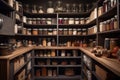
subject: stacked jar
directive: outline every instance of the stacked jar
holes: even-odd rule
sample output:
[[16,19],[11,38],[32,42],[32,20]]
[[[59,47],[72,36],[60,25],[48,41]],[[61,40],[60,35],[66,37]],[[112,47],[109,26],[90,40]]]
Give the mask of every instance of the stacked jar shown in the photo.
[[114,30],[119,28],[118,23],[118,22],[116,14],[115,17],[103,22],[100,22],[99,27],[99,31],[101,32],[105,31]]

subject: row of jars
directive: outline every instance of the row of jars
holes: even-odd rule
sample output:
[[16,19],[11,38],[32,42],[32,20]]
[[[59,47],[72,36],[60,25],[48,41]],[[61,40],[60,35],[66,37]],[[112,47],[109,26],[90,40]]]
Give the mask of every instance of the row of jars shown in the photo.
[[57,1],[53,3],[53,1],[49,1],[45,4],[48,4],[45,6],[39,5],[35,5],[35,4],[31,6],[27,4],[24,6],[24,11],[34,13],[45,13],[45,12],[49,13],[53,13],[57,12],[55,13],[62,12],[69,12],[67,13],[72,12],[72,13],[79,12],[85,12],[89,11],[90,7],[91,9],[92,4],[86,3],[87,4],[81,3],[77,4],[75,3],[71,4],[69,3],[65,3],[65,4],[61,1]]
[[113,7],[117,5],[117,0],[104,0],[103,4],[102,8],[103,6],[103,13],[108,11],[109,10]]
[[50,24],[48,25],[52,24],[56,24],[57,22],[55,21],[58,21],[54,18],[26,18],[26,16],[23,17],[23,22],[29,24],[37,25],[42,24]]
[[116,16],[106,21],[102,22],[100,22],[99,27],[100,32],[112,30],[114,30],[119,28],[118,24],[117,15],[114,15]]
[[15,0],[7,0],[8,4],[12,7],[17,11],[21,13],[22,13],[23,10],[22,5],[21,3]]
[[[26,29],[28,28],[23,28],[22,33],[22,34],[27,35],[57,35],[57,29],[46,29],[48,28],[42,29],[32,29],[30,28]],[[65,29],[60,28],[58,31],[58,35],[87,35],[87,29],[79,29],[73,28],[75,29],[69,28],[71,29],[63,28]]]
[[108,11],[112,8],[117,5],[117,0],[104,0],[103,5],[98,8],[98,16],[99,16]]
[[89,18],[59,18],[58,21],[59,24],[63,24],[67,25],[68,24],[87,24],[89,22]]
[[93,34],[97,33],[97,26],[96,25],[90,28],[88,28],[88,34]]

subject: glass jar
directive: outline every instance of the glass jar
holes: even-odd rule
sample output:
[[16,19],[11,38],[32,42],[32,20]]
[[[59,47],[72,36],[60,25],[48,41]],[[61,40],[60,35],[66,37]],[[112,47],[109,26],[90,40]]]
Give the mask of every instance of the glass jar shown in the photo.
[[48,30],[47,29],[43,29],[43,35],[47,35],[48,34]]
[[73,29],[73,35],[77,35],[77,29]]
[[53,35],[53,30],[52,29],[48,29],[48,35]]
[[43,29],[39,29],[38,34],[41,35],[42,35],[43,31],[42,33]]
[[70,10],[74,13],[77,13],[78,12],[78,8],[77,8],[76,4],[72,4],[72,10]]
[[53,35],[57,35],[57,29],[53,29]]
[[80,19],[80,24],[85,24],[85,19],[83,18]]
[[114,20],[114,29],[118,29],[119,27],[118,26],[118,22],[117,17],[118,19],[117,15],[115,15]]
[[39,6],[38,11],[38,13],[44,13],[43,8],[42,6]]
[[59,30],[58,34],[61,35],[63,35],[63,29],[59,29]]
[[110,29],[110,20],[107,20],[106,26],[106,30],[109,31]]
[[66,35],[68,35],[68,31],[66,27],[66,30],[65,28],[63,34]]
[[56,4],[55,10],[57,13],[62,12],[63,12],[63,10],[62,1],[57,1]]
[[48,25],[52,24],[52,19],[51,18],[47,18],[47,24],[50,24]]
[[77,35],[81,35],[81,29],[77,29]]
[[27,31],[27,29],[25,28],[23,28],[22,34],[26,35]]
[[42,18],[41,20],[41,24],[46,25],[44,24],[48,24],[46,22],[46,18]]
[[68,32],[68,35],[72,35],[73,34],[73,30],[70,28]]
[[32,30],[31,29],[27,29],[27,35],[31,35],[32,34]]
[[103,12],[107,12],[108,11],[107,0],[105,0],[103,3]]
[[32,13],[37,13],[37,6],[35,5],[33,5],[32,9]]
[[35,25],[36,25],[36,18],[33,18],[32,20],[32,24]]
[[75,18],[75,24],[79,24],[79,18]]
[[33,35],[38,35],[38,29],[33,29],[32,32]]
[[52,39],[51,45],[53,46],[57,46],[56,45],[55,39]]
[[63,24],[63,18],[59,18],[58,23],[59,24]]
[[67,25],[68,23],[68,18],[64,18],[63,20],[63,24]]
[[111,18],[110,23],[110,30],[114,30],[114,18]]
[[67,47],[70,47],[71,45],[71,41],[67,41]]
[[65,6],[64,12],[65,11],[67,13],[71,12],[70,11],[70,4],[67,3]]
[[36,24],[39,25],[40,23],[40,18],[36,18]]
[[47,41],[47,46],[51,46],[51,41],[49,37]]
[[52,1],[48,1],[48,4],[47,13],[54,13],[54,10]]
[[45,37],[42,42],[42,44],[45,48],[47,46],[47,42]]
[[69,22],[67,23],[71,24],[74,24],[74,18],[69,18]]
[[110,50],[112,51],[113,50],[117,43],[115,42],[119,39],[115,38],[111,38],[110,41]]
[[105,49],[110,50],[110,38],[105,38],[104,47]]
[[82,29],[82,35],[87,35],[87,33],[86,29]]
[[107,31],[107,22],[105,20],[103,23],[103,31]]
[[51,56],[54,57],[56,56],[55,51],[56,50],[52,50],[51,52]]
[[100,32],[103,32],[103,22],[100,22],[99,29]]
[[32,18],[27,18],[27,22],[28,24],[32,24]]
[[61,52],[61,56],[65,57],[63,56],[65,56],[65,51],[63,49]]

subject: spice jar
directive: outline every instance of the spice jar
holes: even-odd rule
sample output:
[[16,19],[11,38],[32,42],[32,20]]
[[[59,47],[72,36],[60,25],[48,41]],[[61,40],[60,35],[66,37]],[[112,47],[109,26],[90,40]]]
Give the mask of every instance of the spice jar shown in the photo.
[[73,35],[77,35],[77,29],[73,29]]
[[113,17],[110,21],[110,30],[113,30],[114,28],[114,19]]
[[86,29],[82,29],[82,35],[87,35],[87,33]]
[[39,29],[38,32],[39,35],[42,35],[42,30],[44,29]]
[[63,20],[63,24],[67,25],[68,23],[68,18],[64,18]]
[[28,24],[32,24],[32,18],[27,18],[27,22]]
[[67,41],[67,47],[70,47],[71,45],[71,41]]
[[42,42],[42,44],[45,48],[47,46],[47,42],[45,37]]
[[109,31],[110,29],[110,20],[107,20],[106,26],[106,30]]
[[33,35],[38,35],[38,29],[33,29],[32,32]]
[[52,1],[48,1],[48,4],[47,13],[54,13],[54,10]]
[[47,18],[47,24],[52,24],[52,19],[51,18]]
[[63,35],[63,29],[59,29],[59,30],[58,34],[61,35]]
[[68,33],[67,27],[66,30],[65,28],[63,34],[65,35],[69,34]]
[[46,23],[46,19],[44,18],[41,19],[41,24],[45,25]]
[[31,34],[31,29],[27,29],[27,35],[31,35],[32,33]]
[[51,52],[51,56],[54,57],[56,56],[55,51],[56,50],[52,50]]
[[84,18],[81,18],[80,20],[80,24],[85,24],[85,22]]
[[40,18],[37,18],[36,21],[37,26],[38,25],[41,24]]
[[119,16],[115,15],[114,20],[114,29],[118,29],[119,27],[118,26],[118,22],[117,17]]
[[108,22],[104,21],[103,24],[103,29],[102,27],[103,31],[107,31],[107,28],[106,23]]
[[70,28],[68,32],[69,35],[72,35],[73,34],[73,30]]
[[67,23],[71,24],[74,24],[74,18],[69,18],[69,22]]
[[59,24],[63,24],[63,18],[59,18],[58,22]]
[[101,22],[99,26],[99,31],[102,32],[103,30],[103,22]]
[[43,29],[43,35],[47,35],[48,34],[48,30],[47,29]]
[[79,18],[75,18],[75,24],[79,24]]
[[23,28],[22,34],[26,35],[27,31],[27,29],[25,28]]
[[112,51],[116,45],[116,41],[119,39],[115,38],[111,38],[110,41],[110,50]]
[[65,51],[63,49],[61,52],[61,56],[65,57],[63,56],[65,56]]
[[53,30],[52,29],[48,29],[48,35],[53,35]]
[[53,29],[53,35],[57,35],[57,29]]
[[77,29],[77,35],[81,35],[81,29]]
[[32,24],[35,25],[36,25],[36,18],[33,18],[32,20]]
[[56,44],[55,39],[52,39],[52,43],[51,44],[52,46],[56,46]]
[[49,37],[47,41],[47,46],[51,46],[51,42]]

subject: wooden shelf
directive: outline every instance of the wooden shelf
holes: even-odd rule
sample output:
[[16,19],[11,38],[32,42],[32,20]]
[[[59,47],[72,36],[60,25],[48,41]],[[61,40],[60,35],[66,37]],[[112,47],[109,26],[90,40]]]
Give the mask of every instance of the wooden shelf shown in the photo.
[[58,79],[56,80],[60,79],[67,80],[65,79],[71,80],[76,79],[74,80],[78,79],[76,80],[81,80],[81,75],[71,76],[60,75],[55,77],[54,76],[50,77],[46,76],[44,77],[35,77],[35,80],[39,79],[42,80],[47,79],[45,80],[54,79]]
[[23,14],[28,17],[33,17],[33,18],[37,17],[42,18],[57,18],[57,14],[55,13],[39,13],[41,14],[37,13],[35,13],[25,12],[24,10]]
[[38,24],[40,25],[36,24],[36,25],[24,23],[24,27],[25,27],[29,28],[27,27],[32,28],[57,28],[57,25],[55,24],[49,24],[51,25],[47,24],[43,25],[45,24]]
[[39,59],[47,59],[45,58],[50,59],[80,59],[82,57],[80,56],[75,57],[73,56],[69,57],[65,56],[66,57],[57,56],[55,57],[34,57],[32,58]]

